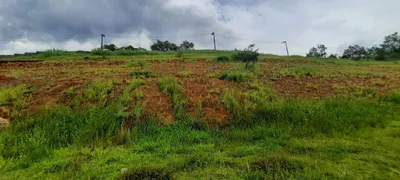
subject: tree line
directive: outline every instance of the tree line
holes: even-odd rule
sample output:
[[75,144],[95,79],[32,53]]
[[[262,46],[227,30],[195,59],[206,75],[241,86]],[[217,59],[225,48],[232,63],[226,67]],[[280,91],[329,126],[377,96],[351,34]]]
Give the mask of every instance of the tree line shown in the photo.
[[327,48],[325,45],[321,44],[317,45],[317,47],[312,47],[306,55],[307,57],[330,58],[337,58],[348,59],[359,60],[366,59],[383,60],[387,60],[395,58],[400,58],[400,35],[396,32],[385,37],[383,42],[379,45],[377,45],[370,47],[366,47],[355,44],[350,46],[344,50],[342,56],[335,54],[331,54],[328,56],[326,52]]
[[[162,41],[158,40],[150,47],[152,51],[169,51],[188,50],[194,50],[194,43],[192,42],[186,41],[186,40],[182,42],[183,43],[179,46],[174,43],[167,41]],[[138,50],[142,50],[146,51],[146,49],[144,48],[138,47],[140,48],[136,48],[130,45],[118,48],[115,44],[108,44],[103,46],[103,49],[112,51],[125,50],[129,50],[133,51]]]

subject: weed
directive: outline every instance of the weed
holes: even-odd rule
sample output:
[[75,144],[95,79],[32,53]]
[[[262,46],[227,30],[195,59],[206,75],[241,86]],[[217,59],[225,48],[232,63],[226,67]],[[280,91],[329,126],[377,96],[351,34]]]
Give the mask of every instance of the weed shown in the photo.
[[185,102],[183,99],[183,89],[179,84],[176,78],[171,77],[167,76],[168,77],[163,77],[158,80],[158,84],[161,90],[162,91],[170,96],[172,100],[175,118],[178,120],[182,120],[186,118],[185,111]]
[[220,56],[216,58],[216,61],[219,62],[230,62],[230,58],[226,56]]
[[24,95],[28,93],[32,92],[32,91],[27,85],[23,84],[13,87],[5,88],[0,88],[0,105],[8,105],[12,104],[17,111],[20,110],[27,105],[28,105],[28,102],[25,100]]
[[220,77],[220,79],[225,80],[227,80],[237,82],[243,82],[253,77],[249,74],[245,72],[237,71],[234,72],[227,72],[223,73]]
[[149,64],[149,62],[148,61],[140,60],[132,60],[134,61],[129,61],[126,66],[129,67],[143,67],[141,68],[148,66]]
[[195,74],[191,71],[182,71],[177,74],[181,77],[189,77]]
[[13,71],[11,74],[11,76],[15,78],[19,78],[25,75],[26,72],[21,70],[16,70],[18,71]]
[[131,73],[131,76],[138,78],[143,78],[156,77],[157,75],[156,73],[148,70],[144,70],[140,71],[135,71]]
[[400,104],[400,91],[389,91],[391,92],[387,92],[382,98],[382,100],[389,102],[391,102],[395,103]]

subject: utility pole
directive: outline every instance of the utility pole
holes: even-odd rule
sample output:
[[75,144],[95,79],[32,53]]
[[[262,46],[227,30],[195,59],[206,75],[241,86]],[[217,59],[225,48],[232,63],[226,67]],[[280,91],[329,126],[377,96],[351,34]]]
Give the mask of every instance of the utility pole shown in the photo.
[[214,50],[218,50],[216,48],[216,41],[215,36],[215,32],[214,32],[210,35],[213,35],[214,45]]
[[282,43],[284,43],[286,47],[287,55],[288,56],[289,56],[289,52],[288,48],[287,41],[283,41]]
[[103,35],[105,34],[101,34],[101,49],[103,49],[103,38],[107,36]]

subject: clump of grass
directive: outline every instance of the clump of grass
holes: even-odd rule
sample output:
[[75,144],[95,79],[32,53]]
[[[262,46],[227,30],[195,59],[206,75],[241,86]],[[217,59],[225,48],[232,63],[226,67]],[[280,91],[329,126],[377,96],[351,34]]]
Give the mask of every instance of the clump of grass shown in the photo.
[[144,60],[132,60],[134,61],[129,61],[126,66],[129,67],[143,67],[141,68],[148,66],[149,64],[149,62]]
[[195,74],[191,71],[182,71],[178,73],[178,76],[183,77],[189,77]]
[[81,105],[79,104],[86,103],[91,104],[97,106],[97,105],[101,106],[105,106],[109,100],[108,96],[114,86],[114,82],[111,80],[94,80],[83,88],[82,92],[78,94],[75,100],[76,105]]
[[229,57],[225,56],[220,56],[216,58],[216,61],[219,62],[230,62],[231,61]]
[[220,77],[220,79],[225,80],[237,82],[243,82],[251,78],[252,76],[248,73],[240,71],[236,71],[232,72],[227,72],[223,73]]
[[158,75],[154,72],[149,70],[143,70],[139,71],[135,71],[131,73],[131,76],[138,78],[144,78],[155,77]]
[[11,76],[15,78],[19,78],[25,75],[25,71],[21,70],[18,70],[11,72]]
[[184,112],[185,105],[185,101],[183,99],[183,89],[179,84],[177,79],[169,76],[165,77],[163,77],[158,80],[158,84],[161,91],[165,93],[171,97],[173,104],[174,114],[176,119],[178,120],[182,120],[186,118],[186,116]]
[[0,105],[3,105],[12,104],[19,101],[23,101],[24,97],[24,94],[31,92],[30,88],[26,85],[25,84],[21,84],[14,87],[2,88],[0,88]]
[[400,104],[400,91],[390,91],[386,93],[382,98],[382,100],[389,102]]

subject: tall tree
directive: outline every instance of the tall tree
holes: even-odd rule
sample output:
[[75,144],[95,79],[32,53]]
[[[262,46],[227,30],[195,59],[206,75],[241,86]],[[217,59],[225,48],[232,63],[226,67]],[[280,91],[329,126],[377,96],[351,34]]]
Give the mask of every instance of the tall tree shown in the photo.
[[389,54],[396,53],[400,53],[400,35],[396,32],[392,34],[385,37],[385,39],[382,45],[380,46]]
[[359,60],[363,58],[368,57],[368,53],[369,54],[366,48],[362,46],[356,45],[350,45],[344,52],[342,58],[347,59]]
[[325,45],[321,44],[317,45],[317,47],[312,47],[309,51],[306,56],[308,57],[312,57],[325,58],[327,54],[326,52],[327,48]]
[[118,49],[116,45],[114,44],[110,44],[108,45],[104,45],[103,48],[111,51],[114,51]]
[[156,42],[151,46],[151,50],[156,51],[177,51],[179,49],[177,45],[174,43],[172,43],[168,41],[163,41],[157,40],[157,42]]
[[183,50],[193,50],[194,48],[194,43],[190,42],[185,40],[186,41],[182,41],[184,42],[180,45],[180,49]]

